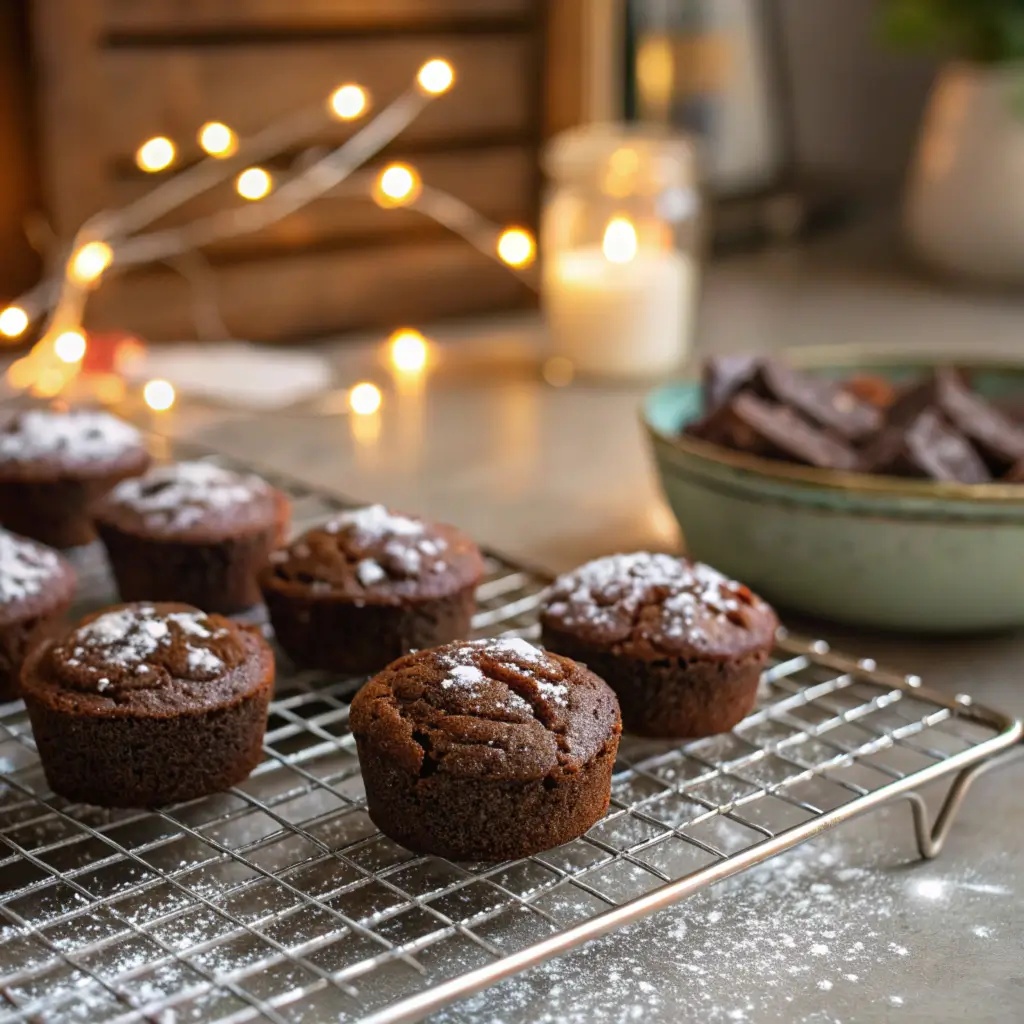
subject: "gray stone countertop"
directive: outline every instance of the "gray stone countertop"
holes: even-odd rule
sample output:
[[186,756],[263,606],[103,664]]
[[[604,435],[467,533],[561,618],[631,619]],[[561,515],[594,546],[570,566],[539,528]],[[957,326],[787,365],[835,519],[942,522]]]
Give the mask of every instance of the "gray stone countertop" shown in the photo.
[[[918,862],[907,807],[899,804],[852,822],[794,852],[615,934],[477,995],[436,1017],[449,1022],[606,1021],[1018,1021],[1024,996],[1024,766],[1011,767],[982,779],[972,792],[938,861]],[[471,324],[436,333],[438,362],[422,389],[397,393],[380,361],[379,339],[332,349],[339,390],[361,379],[375,380],[386,390],[380,417],[360,421],[344,413],[344,390],[280,414],[256,416],[189,405],[163,418],[162,428],[339,492],[458,523],[491,546],[538,566],[559,571],[601,553],[649,547],[671,549],[680,543],[673,520],[661,500],[636,415],[642,388],[578,383],[558,389],[544,383],[537,372],[540,328],[526,317]],[[831,246],[732,260],[713,267],[708,277],[700,331],[702,349],[776,349],[789,345],[872,342],[972,349],[981,343],[1024,351],[1024,303],[1012,298],[964,294],[900,274],[851,245],[840,254]],[[1017,635],[922,641],[815,627],[837,645],[1016,714],[1024,713],[1024,640]],[[933,809],[944,786],[928,794]]]

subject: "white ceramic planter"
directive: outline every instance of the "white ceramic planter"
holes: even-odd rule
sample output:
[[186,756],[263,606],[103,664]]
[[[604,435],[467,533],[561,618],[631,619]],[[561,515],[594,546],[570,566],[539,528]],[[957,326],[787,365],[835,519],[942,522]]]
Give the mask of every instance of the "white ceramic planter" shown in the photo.
[[1024,65],[989,67],[958,64],[948,66],[939,76],[925,118],[906,198],[906,231],[921,258],[943,272],[1002,285],[1024,284]]

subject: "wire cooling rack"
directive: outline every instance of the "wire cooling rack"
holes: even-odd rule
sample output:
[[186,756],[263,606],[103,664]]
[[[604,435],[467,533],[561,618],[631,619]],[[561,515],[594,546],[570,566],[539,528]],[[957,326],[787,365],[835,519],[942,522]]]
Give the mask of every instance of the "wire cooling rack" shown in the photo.
[[[608,815],[579,840],[529,859],[497,865],[456,863],[414,855],[381,835],[368,819],[348,715],[348,700],[359,681],[280,669],[261,763],[248,781],[226,793],[147,813],[72,805],[48,791],[21,702],[0,706],[0,1017],[12,1021],[276,1021],[410,1021],[542,959],[663,907],[897,796],[910,799],[922,855],[936,855],[971,781],[1020,738],[1020,723],[968,700],[928,691],[916,680],[882,672],[869,660],[855,661],[832,654],[826,645],[782,636],[764,680],[759,708],[731,734],[680,745],[623,737]],[[491,555],[474,626],[478,635],[533,635],[544,578]],[[342,501],[270,476],[295,501],[295,528],[301,531],[343,508]],[[79,553],[82,611],[114,599],[101,554],[92,549]],[[917,787],[955,772],[955,780],[933,828]],[[174,454],[195,457],[196,452],[180,445]]]

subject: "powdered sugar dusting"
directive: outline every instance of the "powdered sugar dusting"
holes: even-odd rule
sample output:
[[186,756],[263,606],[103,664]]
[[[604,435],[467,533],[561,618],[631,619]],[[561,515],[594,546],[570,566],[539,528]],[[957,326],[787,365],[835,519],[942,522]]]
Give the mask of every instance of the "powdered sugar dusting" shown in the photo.
[[355,544],[375,552],[375,558],[365,557],[358,563],[357,577],[364,587],[383,581],[391,574],[409,577],[417,576],[425,571],[442,572],[446,567],[445,562],[437,557],[448,547],[444,539],[427,535],[426,524],[390,511],[384,506],[379,504],[344,512],[326,524],[325,528],[329,533],[348,534]]
[[0,428],[0,461],[21,462],[50,457],[59,457],[74,464],[118,458],[128,451],[142,447],[142,437],[134,427],[105,412],[89,410],[75,410],[63,413],[42,409],[32,409],[16,415]]
[[243,507],[269,490],[268,485],[256,475],[243,475],[206,462],[181,462],[154,467],[143,476],[125,480],[114,489],[109,500],[113,503],[125,506],[143,515],[145,523],[152,528],[187,529],[201,522],[211,512],[224,512]]
[[[448,671],[440,686],[446,690],[456,687],[472,692],[489,681],[477,660],[482,656],[505,662],[513,659],[517,671],[531,678],[538,691],[545,699],[562,706],[568,705],[568,691],[566,685],[535,677],[522,663],[526,662],[539,666],[545,664],[548,657],[543,651],[522,638],[502,638],[481,640],[451,645],[439,654],[439,662]],[[503,701],[506,706],[521,712],[531,712],[531,704],[510,687]]]
[[60,559],[56,553],[47,548],[0,529],[0,602],[6,603],[25,599],[41,592],[47,583],[61,576]]
[[[95,663],[134,671],[138,675],[144,674],[147,661],[163,648],[169,648],[176,638],[168,623],[174,623],[183,635],[205,640],[221,634],[209,629],[207,617],[201,612],[176,612],[161,616],[153,606],[141,605],[112,610],[79,627],[73,636],[75,644],[74,655],[80,658],[90,653]],[[189,669],[213,675],[226,667],[219,657],[205,648],[186,643],[186,651]]]
[[556,580],[549,593],[546,612],[570,629],[585,626],[617,630],[634,623],[638,612],[647,606],[660,606],[660,622],[656,630],[667,639],[704,640],[700,619],[708,617],[728,618],[738,624],[743,622],[741,609],[751,601],[745,588],[707,565],[659,553],[640,552],[610,556],[592,561]]

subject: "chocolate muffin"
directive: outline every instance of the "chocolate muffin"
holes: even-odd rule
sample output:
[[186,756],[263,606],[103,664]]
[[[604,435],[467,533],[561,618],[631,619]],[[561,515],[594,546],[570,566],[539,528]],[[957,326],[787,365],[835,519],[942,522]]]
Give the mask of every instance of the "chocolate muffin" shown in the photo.
[[152,467],[145,475],[120,482],[98,505],[95,512],[97,530],[106,548],[122,600],[179,601],[223,614],[240,612],[261,602],[257,576],[273,552],[285,539],[290,511],[287,497],[255,475],[244,475],[204,462],[180,462]]
[[0,523],[12,531],[61,549],[86,544],[96,539],[91,515],[93,505],[120,480],[143,473],[150,462],[140,433],[130,425],[102,411],[84,410],[61,412],[45,409],[35,409],[13,414],[0,424]]
[[56,629],[72,601],[76,579],[71,566],[56,552],[35,542],[0,529],[0,702],[16,698],[19,673],[26,654],[31,647]]
[[778,622],[772,609],[743,585],[730,580],[708,566],[663,554],[638,553],[599,558],[556,580],[541,609],[542,641],[549,649],[582,662],[607,681],[620,699],[625,730],[652,737],[693,738],[728,731],[746,716],[754,705],[760,677],[772,648]]
[[601,679],[571,660],[544,652],[520,638],[456,643],[404,657],[365,684],[352,702],[350,723],[356,740],[370,817],[383,833],[415,852],[459,860],[497,861],[528,856],[577,838],[602,817],[609,804],[611,777],[622,727],[615,695]]
[[111,807],[150,807],[195,798],[227,788],[245,779],[259,761],[274,677],[273,652],[260,636],[217,614],[209,616],[185,604],[123,604],[88,617],[62,639],[46,641],[29,655],[22,670],[21,686],[45,774],[52,789],[69,800]]
[[400,515],[377,505],[346,512],[322,527],[309,532],[271,558],[271,564],[260,574],[260,585],[279,644],[297,665],[357,675],[379,670],[403,654],[468,636],[475,607],[475,589],[485,571],[482,556],[474,542],[454,527]]

